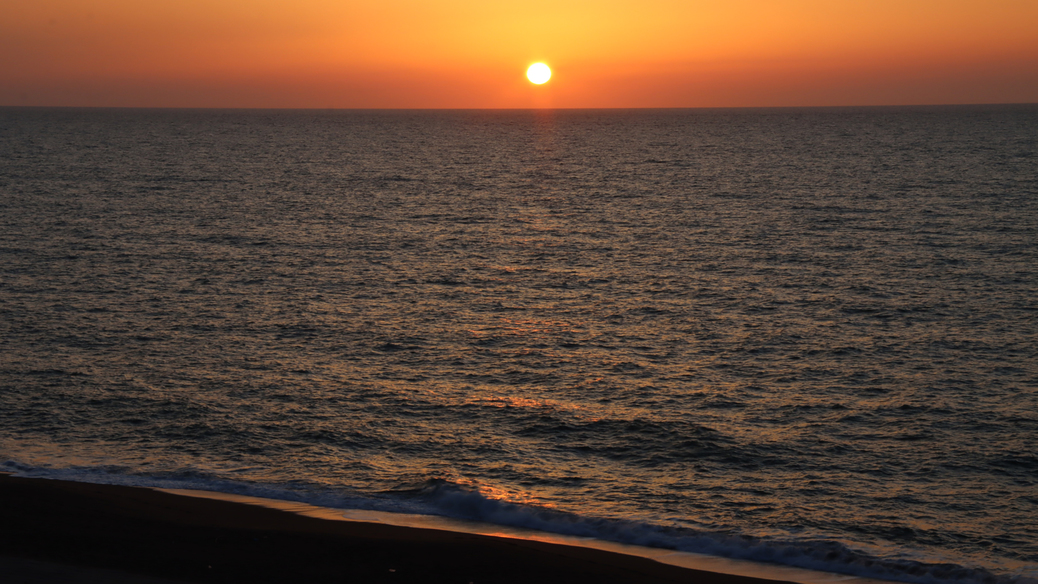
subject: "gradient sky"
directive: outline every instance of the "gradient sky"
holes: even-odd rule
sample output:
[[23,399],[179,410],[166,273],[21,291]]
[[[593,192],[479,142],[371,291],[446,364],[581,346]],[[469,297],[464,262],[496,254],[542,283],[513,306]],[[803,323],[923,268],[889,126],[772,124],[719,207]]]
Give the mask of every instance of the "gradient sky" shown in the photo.
[[[0,105],[381,108],[646,107],[717,107],[1038,102],[1038,0],[531,0],[527,1],[447,0],[4,0],[0,6]],[[543,86],[534,86],[525,79],[526,67],[537,60],[550,64],[554,78]]]

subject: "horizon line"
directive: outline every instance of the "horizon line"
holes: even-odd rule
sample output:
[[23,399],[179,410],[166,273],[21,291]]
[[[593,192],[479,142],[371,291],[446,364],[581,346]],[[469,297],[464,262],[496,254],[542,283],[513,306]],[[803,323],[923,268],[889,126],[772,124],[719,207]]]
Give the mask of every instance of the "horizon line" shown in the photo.
[[80,109],[103,110],[201,110],[250,111],[365,111],[369,112],[440,111],[483,111],[487,112],[526,111],[532,112],[545,111],[664,111],[687,110],[792,110],[797,109],[900,108],[956,107],[1015,106],[1038,106],[1038,101],[1032,102],[996,102],[876,104],[811,105],[755,106],[675,106],[653,107],[555,107],[551,108],[463,107],[452,108],[448,107],[298,107],[200,106],[141,106],[55,105],[16,105],[0,104],[0,109]]

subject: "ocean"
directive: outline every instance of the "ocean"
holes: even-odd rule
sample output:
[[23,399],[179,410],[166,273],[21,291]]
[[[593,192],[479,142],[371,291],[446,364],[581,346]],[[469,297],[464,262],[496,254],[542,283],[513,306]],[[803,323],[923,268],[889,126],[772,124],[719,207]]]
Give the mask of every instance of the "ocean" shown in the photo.
[[402,111],[175,110],[0,108],[0,470],[26,475],[118,484],[203,489],[358,509],[438,515],[914,583],[1006,583],[1038,580],[1038,105],[696,110]]

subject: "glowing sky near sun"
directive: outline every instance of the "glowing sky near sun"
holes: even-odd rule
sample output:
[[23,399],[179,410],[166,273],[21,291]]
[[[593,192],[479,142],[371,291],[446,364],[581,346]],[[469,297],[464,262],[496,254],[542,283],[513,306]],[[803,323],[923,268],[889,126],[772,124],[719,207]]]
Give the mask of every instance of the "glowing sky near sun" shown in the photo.
[[[1033,0],[701,0],[550,0],[486,2],[482,0],[297,0],[4,0],[0,21],[0,105],[91,105],[132,106],[410,108],[475,107],[665,107],[1038,102],[1038,3]],[[524,77],[527,66],[540,60],[551,65],[552,82],[535,86]]]

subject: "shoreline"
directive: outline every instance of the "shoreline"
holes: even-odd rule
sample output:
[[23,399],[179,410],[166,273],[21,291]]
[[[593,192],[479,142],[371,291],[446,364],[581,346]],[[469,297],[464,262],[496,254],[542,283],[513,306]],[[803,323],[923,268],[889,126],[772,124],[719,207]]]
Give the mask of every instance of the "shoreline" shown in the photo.
[[[774,584],[783,580],[726,574],[677,566],[644,557],[562,543],[350,520],[333,520],[243,502],[193,496],[146,488],[0,475],[0,572],[18,574],[18,570],[51,569],[64,574],[56,579],[31,578],[20,581],[104,581],[147,582],[161,579],[188,582],[343,582],[571,582],[695,582],[699,584]],[[116,571],[127,579],[95,576],[98,571]]]
[[150,487],[154,490],[184,496],[222,500],[275,509],[324,520],[369,523],[479,535],[508,539],[528,540],[573,547],[587,548],[648,559],[673,566],[731,576],[746,576],[770,581],[796,584],[893,584],[892,581],[747,560],[742,560],[663,548],[656,548],[579,536],[568,535],[533,529],[438,516],[367,510],[322,507],[306,503],[203,490]]

